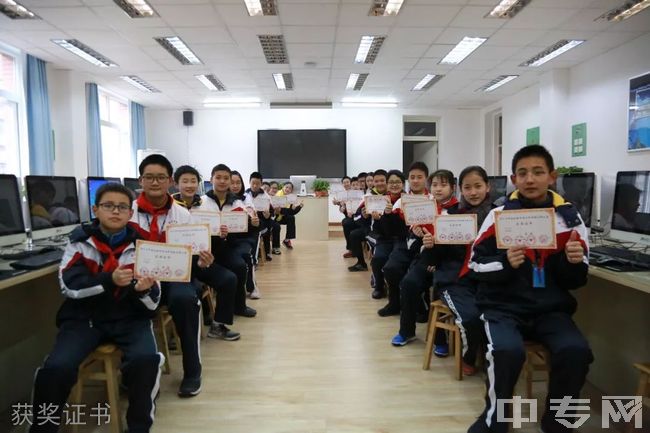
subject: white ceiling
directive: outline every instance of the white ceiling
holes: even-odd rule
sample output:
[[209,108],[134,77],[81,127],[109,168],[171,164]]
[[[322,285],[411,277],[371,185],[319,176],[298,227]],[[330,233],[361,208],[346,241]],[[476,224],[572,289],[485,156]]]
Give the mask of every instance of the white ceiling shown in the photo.
[[[213,97],[258,97],[267,102],[339,101],[346,96],[393,98],[403,107],[482,107],[499,100],[537,82],[541,73],[550,69],[571,67],[636,38],[650,31],[650,8],[619,24],[594,20],[624,0],[534,0],[510,21],[483,18],[499,0],[406,0],[397,17],[369,17],[370,0],[277,0],[279,16],[249,17],[242,0],[148,0],[160,17],[132,20],[111,0],[21,0],[22,4],[40,16],[43,20],[11,20],[0,13],[0,40],[52,63],[56,68],[79,70],[89,73],[99,84],[151,108],[201,108],[204,100]],[[118,68],[98,68],[52,43],[52,38],[75,38],[117,63]],[[586,39],[583,44],[538,68],[521,68],[519,64],[561,39]],[[159,45],[153,37],[179,35],[205,64],[192,66],[182,65]],[[266,63],[257,34],[280,34],[285,36],[290,65],[271,65]],[[464,35],[490,38],[465,61],[454,67],[437,64]],[[374,64],[355,65],[354,58],[362,35],[387,35],[386,40]],[[520,74],[519,78],[489,94],[475,90],[501,74]],[[119,75],[137,75],[163,92],[156,94],[144,93],[119,79]],[[213,73],[225,84],[227,92],[210,92],[193,75]],[[277,91],[272,78],[273,72],[293,72],[295,91]],[[426,92],[411,92],[411,88],[427,73],[446,74],[444,78]],[[345,91],[350,72],[366,72],[370,74],[361,92]],[[305,62],[316,62],[316,67],[306,67]]]

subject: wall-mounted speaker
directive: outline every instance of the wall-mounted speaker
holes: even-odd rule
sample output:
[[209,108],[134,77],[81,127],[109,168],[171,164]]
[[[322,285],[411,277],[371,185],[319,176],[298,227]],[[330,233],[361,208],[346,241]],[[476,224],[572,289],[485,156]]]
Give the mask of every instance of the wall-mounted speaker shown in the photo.
[[183,125],[186,126],[192,126],[193,124],[193,112],[190,110],[185,110],[187,111],[183,111]]

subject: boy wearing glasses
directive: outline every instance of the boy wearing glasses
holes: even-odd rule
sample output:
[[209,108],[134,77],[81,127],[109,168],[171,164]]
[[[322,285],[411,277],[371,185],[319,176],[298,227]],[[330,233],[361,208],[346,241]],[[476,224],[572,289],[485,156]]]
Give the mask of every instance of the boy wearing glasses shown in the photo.
[[[59,268],[59,279],[65,300],[58,312],[56,321],[59,330],[54,347],[42,367],[37,370],[34,384],[33,403],[35,417],[30,432],[56,432],[61,422],[61,413],[70,391],[77,380],[77,370],[82,361],[103,342],[109,341],[119,346],[123,353],[122,374],[123,382],[128,389],[129,407],[126,416],[129,432],[148,432],[153,422],[156,395],[159,387],[160,367],[164,360],[163,355],[157,352],[151,321],[160,298],[160,289],[152,277],[135,278],[133,271],[135,256],[135,242],[140,236],[128,223],[132,213],[132,197],[130,191],[120,184],[108,183],[98,189],[93,210],[97,218],[79,227],[72,232]],[[41,409],[50,407],[56,411],[49,417],[53,422],[40,423],[36,415]]]
[[[146,157],[139,166],[140,178],[142,192],[133,205],[133,215],[130,221],[144,239],[156,242],[165,242],[165,228],[173,224],[192,224],[191,215],[187,209],[175,202],[168,192],[173,171],[173,167],[167,158],[159,154],[153,154]],[[167,282],[162,284],[162,303],[167,304],[181,341],[184,376],[177,394],[182,397],[196,396],[201,390],[201,367],[199,350],[200,302],[200,289],[191,283]],[[214,256],[208,251],[200,251],[197,262],[193,262],[193,272],[204,271],[213,264]]]

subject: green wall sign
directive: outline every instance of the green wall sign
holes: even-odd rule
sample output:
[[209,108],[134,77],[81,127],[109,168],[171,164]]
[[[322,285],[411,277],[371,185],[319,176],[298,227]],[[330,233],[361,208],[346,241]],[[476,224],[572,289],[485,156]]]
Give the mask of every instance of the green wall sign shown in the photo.
[[586,156],[587,136],[587,132],[586,123],[582,123],[580,124],[572,125],[572,135],[571,139],[572,157]]
[[535,128],[531,128],[527,129],[526,134],[526,145],[536,145],[541,144],[540,141],[540,127],[533,127]]

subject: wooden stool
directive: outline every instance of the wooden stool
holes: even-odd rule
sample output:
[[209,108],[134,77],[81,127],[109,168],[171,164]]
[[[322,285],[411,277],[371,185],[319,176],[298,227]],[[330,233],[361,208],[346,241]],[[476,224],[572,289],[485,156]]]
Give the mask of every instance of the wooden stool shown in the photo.
[[[170,374],[171,370],[169,360],[171,352],[181,354],[181,344],[172,318],[166,306],[162,306],[158,311],[156,316],[153,320],[154,332],[158,347],[165,357],[165,362],[162,370],[164,374]],[[171,332],[176,342],[176,348],[173,352],[169,350],[169,343],[168,336]]]
[[[650,406],[650,404],[646,403],[644,399],[646,397],[650,397],[650,363],[635,363],[634,366],[640,372],[640,377],[637,390],[636,395],[642,397],[642,404]],[[634,421],[630,421],[627,426],[625,432],[630,433],[636,431]]]
[[[539,382],[548,381],[548,374],[550,370],[550,355],[547,349],[541,344],[530,341],[526,341],[524,342],[526,353],[526,360],[523,368],[523,372],[526,383],[526,394],[528,399],[532,399],[532,388],[533,382]],[[539,371],[545,372],[545,378],[543,379],[534,380],[534,373]]]
[[264,242],[262,238],[264,234],[260,234],[258,240],[259,244],[259,258],[258,262],[259,266],[263,266],[266,262],[267,261],[266,256],[267,256],[267,252],[265,248]]
[[[119,407],[119,369],[122,353],[114,344],[104,344],[96,348],[83,362],[79,368],[77,383],[72,390],[70,399],[72,404],[81,404],[84,382],[90,380],[106,382],[106,386],[110,417],[110,424],[109,428],[111,433],[122,433],[122,422]],[[78,425],[74,423],[73,428],[74,433],[78,432]],[[101,363],[101,370],[98,371],[95,367]]]
[[440,300],[431,302],[430,307],[429,317],[426,340],[426,346],[423,365],[424,370],[430,369],[431,360],[436,330],[439,328],[447,330],[451,334],[453,334],[452,338],[449,338],[449,350],[453,350],[455,359],[455,374],[457,380],[462,380],[462,359],[461,352],[460,331],[458,327],[455,323],[455,318],[451,310]]

